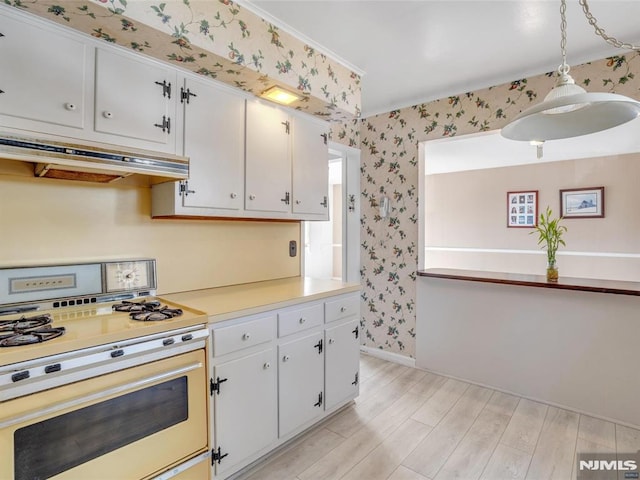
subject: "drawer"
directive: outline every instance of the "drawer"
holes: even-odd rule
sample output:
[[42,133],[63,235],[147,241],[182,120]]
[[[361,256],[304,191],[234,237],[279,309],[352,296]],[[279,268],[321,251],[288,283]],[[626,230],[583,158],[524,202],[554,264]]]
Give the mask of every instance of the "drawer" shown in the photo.
[[254,320],[235,325],[213,329],[213,357],[221,356],[239,350],[270,341],[275,338],[275,314],[258,318]]
[[355,294],[338,298],[338,299],[326,301],[325,306],[325,321],[328,323],[342,318],[353,317],[351,316],[359,317],[360,299],[359,295]]
[[322,325],[324,316],[324,304],[318,304],[280,313],[278,315],[278,333],[279,337],[283,337],[318,326]]

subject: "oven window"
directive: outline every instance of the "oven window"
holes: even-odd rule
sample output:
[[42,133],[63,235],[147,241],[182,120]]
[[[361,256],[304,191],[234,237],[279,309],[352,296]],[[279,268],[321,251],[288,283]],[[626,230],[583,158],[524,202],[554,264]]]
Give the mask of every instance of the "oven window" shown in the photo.
[[184,376],[77,410],[37,423],[18,429],[14,434],[15,480],[46,479],[112,451],[184,421],[188,419],[188,400],[187,377]]

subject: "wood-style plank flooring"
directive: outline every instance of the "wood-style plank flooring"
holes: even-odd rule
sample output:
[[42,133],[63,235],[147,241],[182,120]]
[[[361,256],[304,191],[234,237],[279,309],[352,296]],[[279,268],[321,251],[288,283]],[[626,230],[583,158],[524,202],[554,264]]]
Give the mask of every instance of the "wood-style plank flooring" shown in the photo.
[[[273,458],[258,465],[244,475],[246,480],[430,480],[575,479],[576,452],[625,453],[640,451],[640,430],[630,428],[511,395],[392,363],[362,354],[360,395],[353,404],[297,440]],[[602,480],[617,480],[615,471],[602,474]]]

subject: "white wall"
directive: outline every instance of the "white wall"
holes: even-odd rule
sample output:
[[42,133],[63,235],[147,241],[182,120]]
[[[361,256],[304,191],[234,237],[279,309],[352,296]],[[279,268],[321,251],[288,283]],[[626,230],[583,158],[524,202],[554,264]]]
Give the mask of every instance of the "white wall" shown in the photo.
[[640,215],[636,212],[640,201],[640,153],[615,156],[562,161],[430,175],[425,177],[425,268],[440,267],[520,273],[543,274],[546,267],[546,257],[537,244],[537,236],[529,234],[533,229],[506,227],[507,212],[506,195],[508,191],[539,190],[538,203],[541,211],[550,206],[556,216],[560,213],[559,189],[605,186],[605,218],[581,219],[566,219],[562,222],[569,228],[565,238],[567,245],[558,251],[558,263],[561,276],[565,276],[640,281]]
[[640,325],[637,314],[640,309],[640,297],[442,279],[417,277],[417,333],[416,366],[574,410],[636,427],[640,426],[640,384],[637,380],[637,340],[640,336]]

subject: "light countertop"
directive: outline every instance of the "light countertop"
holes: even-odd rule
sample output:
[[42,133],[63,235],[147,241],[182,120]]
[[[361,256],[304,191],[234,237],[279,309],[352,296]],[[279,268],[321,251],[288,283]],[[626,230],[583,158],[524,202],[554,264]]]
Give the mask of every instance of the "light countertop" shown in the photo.
[[294,305],[303,302],[326,298],[331,296],[360,291],[360,285],[356,283],[346,283],[336,280],[327,280],[304,277],[291,277],[289,278],[207,289],[162,295],[162,298],[206,312],[209,316],[209,322],[212,323]]

